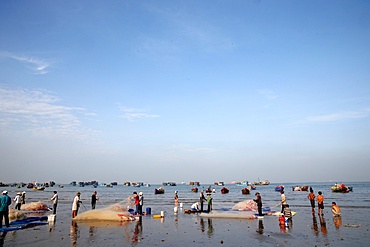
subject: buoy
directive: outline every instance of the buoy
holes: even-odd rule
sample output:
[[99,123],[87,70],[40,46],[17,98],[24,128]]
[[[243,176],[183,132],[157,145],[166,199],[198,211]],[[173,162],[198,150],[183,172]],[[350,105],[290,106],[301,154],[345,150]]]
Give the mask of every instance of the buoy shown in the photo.
[[165,212],[163,211],[161,211],[160,216],[163,218],[165,214]]
[[174,207],[174,213],[178,213],[178,207]]
[[183,208],[183,203],[180,203],[180,208]]
[[154,220],[155,219],[157,219],[161,218],[161,215],[153,215]]

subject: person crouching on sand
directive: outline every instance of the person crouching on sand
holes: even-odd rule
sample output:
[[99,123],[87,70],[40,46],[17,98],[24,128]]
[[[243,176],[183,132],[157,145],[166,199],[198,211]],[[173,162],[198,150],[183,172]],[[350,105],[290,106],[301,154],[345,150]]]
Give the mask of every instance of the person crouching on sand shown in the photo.
[[332,202],[332,209],[331,209],[334,217],[335,216],[341,216],[341,211],[339,207],[340,206],[337,206],[335,202]]

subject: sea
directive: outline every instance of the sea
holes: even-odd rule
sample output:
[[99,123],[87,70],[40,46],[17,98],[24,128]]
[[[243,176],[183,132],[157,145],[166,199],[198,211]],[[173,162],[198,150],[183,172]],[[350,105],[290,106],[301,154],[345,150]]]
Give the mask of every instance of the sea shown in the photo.
[[[48,187],[43,191],[36,191],[31,189],[10,187],[2,188],[8,190],[10,196],[14,198],[17,192],[26,191],[26,203],[41,201],[52,207],[51,199],[54,190],[58,191],[59,201],[57,212],[57,222],[53,228],[49,230],[48,235],[43,234],[37,238],[37,242],[25,242],[20,231],[13,236],[0,236],[0,246],[34,246],[50,242],[55,242],[55,246],[60,246],[57,238],[69,238],[59,236],[68,228],[68,235],[73,236],[73,230],[69,229],[73,197],[80,191],[83,204],[80,213],[91,209],[90,200],[93,192],[97,191],[98,201],[96,207],[103,208],[126,200],[136,192],[142,192],[144,196],[143,212],[149,212],[153,215],[165,214],[162,224],[173,224],[163,228],[166,232],[165,236],[155,232],[159,231],[156,223],[151,216],[145,216],[142,221],[143,227],[139,236],[125,237],[121,240],[107,237],[105,242],[92,242],[87,245],[92,246],[204,246],[225,244],[223,246],[247,246],[246,241],[235,232],[241,231],[242,235],[248,238],[248,246],[357,246],[367,246],[370,239],[369,225],[370,221],[370,182],[347,182],[337,181],[353,188],[353,192],[345,193],[335,193],[330,190],[334,182],[289,183],[262,185],[258,186],[248,195],[242,194],[241,190],[247,186],[243,185],[229,184],[222,186],[211,184],[202,184],[198,186],[191,186],[187,184],[179,184],[173,186],[158,184],[137,187],[120,184],[110,187],[102,186],[94,187],[90,185],[83,186],[67,184],[61,186]],[[199,200],[199,192],[210,187],[217,192],[212,193],[214,211],[230,211],[235,204],[247,200],[253,200],[257,191],[262,195],[263,207],[268,207],[273,211],[281,211],[280,203],[281,195],[274,188],[279,185],[283,185],[288,204],[297,215],[293,217],[293,224],[289,226],[280,226],[276,216],[265,216],[263,220],[208,219],[206,224],[197,214],[191,215],[184,214],[184,209],[190,209],[191,205]],[[311,213],[310,203],[307,198],[308,192],[292,190],[297,186],[311,186],[316,195],[320,190],[324,197],[324,216],[317,215],[317,207],[315,215]],[[86,246],[87,240],[91,238],[91,228],[86,230],[86,236],[83,235],[83,225],[76,235],[76,241],[72,240],[72,246]],[[333,217],[330,210],[332,202],[336,202],[341,209],[342,215],[340,222]],[[165,194],[155,194],[154,189],[160,187],[164,188]],[[133,224],[127,232],[134,234],[137,230],[137,225]],[[229,187],[229,194],[220,194],[221,187]],[[179,202],[175,206],[174,197],[176,191],[179,197]],[[193,187],[199,188],[197,193],[191,191]],[[60,221],[67,225],[62,227]],[[78,238],[85,239],[77,242]]]

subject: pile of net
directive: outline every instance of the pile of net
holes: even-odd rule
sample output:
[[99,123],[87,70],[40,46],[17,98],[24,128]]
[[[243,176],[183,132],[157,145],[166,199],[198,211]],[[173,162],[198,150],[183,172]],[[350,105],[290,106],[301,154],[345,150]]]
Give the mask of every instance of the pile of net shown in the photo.
[[129,199],[127,199],[123,201],[104,208],[91,210],[80,213],[72,220],[81,221],[120,221],[118,222],[127,221],[131,221],[135,220],[135,217],[131,215],[132,214],[128,211],[131,204],[130,203]]
[[21,220],[26,218],[26,217],[24,213],[18,210],[13,209],[9,209],[9,220],[12,221]]
[[257,211],[257,204],[252,200],[246,200],[241,202],[240,202],[234,205],[232,209],[232,210],[247,211]]
[[40,202],[35,202],[21,205],[21,210],[34,211],[48,211],[49,209],[49,208],[45,203],[38,201]]

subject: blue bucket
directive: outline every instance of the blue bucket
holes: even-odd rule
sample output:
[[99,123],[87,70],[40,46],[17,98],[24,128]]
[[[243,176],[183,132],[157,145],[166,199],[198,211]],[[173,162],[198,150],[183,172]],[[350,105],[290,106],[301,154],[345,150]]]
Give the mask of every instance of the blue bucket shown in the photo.
[[134,214],[135,210],[133,209],[129,209],[129,211],[128,209],[129,213]]
[[152,208],[148,207],[146,209],[146,214],[151,214],[151,209]]

